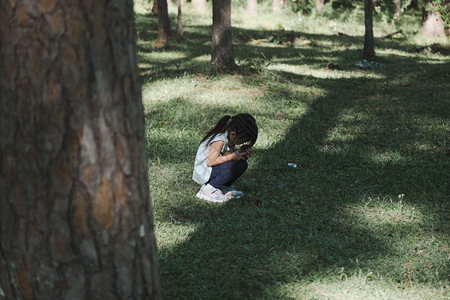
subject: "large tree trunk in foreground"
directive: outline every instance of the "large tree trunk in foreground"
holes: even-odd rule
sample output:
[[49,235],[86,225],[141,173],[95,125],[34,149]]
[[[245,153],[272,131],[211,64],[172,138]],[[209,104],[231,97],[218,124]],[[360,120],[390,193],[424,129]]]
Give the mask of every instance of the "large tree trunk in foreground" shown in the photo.
[[373,28],[373,1],[371,0],[364,0],[365,18],[365,37],[363,54],[363,58],[367,60],[373,60],[375,57],[374,43]]
[[213,16],[212,39],[212,54],[211,63],[216,67],[222,69],[230,69],[236,66],[234,58],[232,39],[231,16],[231,0],[213,0]]
[[424,4],[422,12],[422,27],[421,34],[427,37],[432,38],[439,38],[446,37],[445,28],[444,23],[436,6],[431,0],[426,0],[428,1],[424,1]]
[[0,6],[0,271],[0,299],[160,299],[157,269],[157,257],[147,178],[146,144],[144,140],[144,121],[137,65],[132,1],[92,1],[81,5],[79,1],[62,0],[58,1],[1,1]]

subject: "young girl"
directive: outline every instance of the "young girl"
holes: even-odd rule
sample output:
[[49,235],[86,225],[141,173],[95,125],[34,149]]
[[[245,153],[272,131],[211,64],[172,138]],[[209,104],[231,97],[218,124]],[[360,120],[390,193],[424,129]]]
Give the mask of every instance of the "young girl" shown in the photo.
[[238,114],[232,117],[227,115],[221,118],[214,128],[207,133],[200,143],[196,156],[192,179],[196,182],[203,185],[195,196],[208,201],[219,202],[227,201],[233,198],[239,198],[243,196],[242,192],[234,190],[231,186],[247,169],[247,159],[252,155],[252,147],[256,142],[258,134],[258,128],[254,117],[249,114]]

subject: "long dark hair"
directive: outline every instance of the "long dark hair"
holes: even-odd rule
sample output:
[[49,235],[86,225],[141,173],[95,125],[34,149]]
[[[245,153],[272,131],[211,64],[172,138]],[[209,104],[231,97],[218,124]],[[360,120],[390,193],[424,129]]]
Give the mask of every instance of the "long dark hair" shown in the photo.
[[233,116],[227,115],[221,118],[218,122],[203,138],[200,143],[202,143],[208,139],[208,145],[217,135],[226,131],[236,131],[236,145],[246,143],[250,146],[254,145],[257,139],[258,135],[258,129],[255,118],[249,114],[244,113]]

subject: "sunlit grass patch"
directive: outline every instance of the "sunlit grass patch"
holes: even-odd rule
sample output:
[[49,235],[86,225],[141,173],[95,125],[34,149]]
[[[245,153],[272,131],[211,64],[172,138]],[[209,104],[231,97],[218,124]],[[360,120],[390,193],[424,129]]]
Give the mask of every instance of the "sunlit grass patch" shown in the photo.
[[355,216],[360,220],[362,224],[371,228],[376,228],[385,225],[396,225],[400,224],[411,225],[419,225],[423,224],[423,212],[414,205],[404,201],[405,195],[403,193],[398,195],[394,200],[392,197],[368,197],[364,206],[358,207],[349,207],[346,209],[348,214]]
[[374,300],[385,299],[410,299],[414,300],[433,299],[445,299],[448,295],[445,286],[438,288],[430,284],[423,284],[419,286],[415,286],[408,289],[404,289],[384,280],[371,272],[357,272],[356,274],[346,275],[344,269],[336,278],[328,280],[319,280],[312,282],[293,282],[275,288],[278,292],[278,297],[282,297],[294,299],[366,299]]
[[[347,71],[335,70],[327,70],[323,68],[318,69],[314,69],[309,66],[305,64],[297,66],[297,65],[276,64],[272,64],[267,68],[270,70],[283,71],[301,75],[306,76],[311,76],[315,78],[322,79],[329,79],[354,78],[366,78],[381,79],[385,77],[380,74],[364,72],[360,72],[357,70]],[[323,64],[324,68],[326,65],[326,61]],[[355,64],[357,61],[355,59]]]
[[206,55],[197,56],[192,59],[193,61],[204,62],[209,62],[211,59],[211,57],[208,53],[207,55],[205,54]]
[[375,163],[383,164],[390,163],[399,163],[405,160],[406,158],[400,153],[396,151],[389,151],[385,152],[372,154],[372,161]]
[[157,239],[159,251],[162,252],[173,250],[173,248],[185,242],[189,237],[199,226],[195,224],[183,224],[163,223],[159,223],[155,228],[156,239]]
[[215,79],[198,76],[186,76],[188,77],[171,80],[158,81],[152,84],[146,86],[143,90],[143,101],[148,107],[152,107],[155,103],[170,101],[174,99],[181,99],[184,101],[188,101],[193,104],[205,106],[225,106],[225,107],[258,105],[255,101],[263,95],[263,87],[262,89],[245,85],[234,77],[224,77]]
[[187,54],[183,52],[171,51],[169,52],[152,52],[144,54],[141,54],[141,56],[149,60],[157,61],[160,62],[177,60],[182,59],[187,57]]

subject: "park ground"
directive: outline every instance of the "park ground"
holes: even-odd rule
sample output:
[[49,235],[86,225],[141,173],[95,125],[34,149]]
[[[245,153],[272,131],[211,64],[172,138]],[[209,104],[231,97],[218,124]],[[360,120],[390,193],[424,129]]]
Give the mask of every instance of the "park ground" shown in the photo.
[[[157,21],[144,7],[139,7],[136,19],[143,100],[146,117],[150,186],[159,257],[161,284],[164,299],[449,299],[449,291],[449,155],[450,49],[445,41],[426,41],[416,36],[421,24],[407,15],[401,22],[379,17],[374,25],[376,62],[365,62],[361,60],[364,30],[361,11],[350,11],[335,18],[270,13],[263,10],[258,17],[247,17],[244,11],[233,10],[234,51],[239,70],[219,73],[210,66],[211,18],[184,11],[184,39],[156,49]],[[203,135],[222,115],[248,112],[256,116],[260,132],[248,170],[236,185],[247,196],[221,205],[207,203],[195,197],[198,186],[191,179],[193,163],[198,144]],[[401,29],[402,33],[389,38],[383,36]],[[175,32],[175,17],[172,13],[172,27]]]

